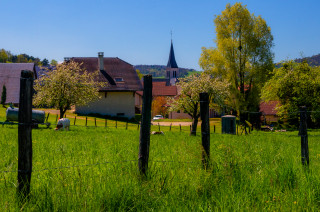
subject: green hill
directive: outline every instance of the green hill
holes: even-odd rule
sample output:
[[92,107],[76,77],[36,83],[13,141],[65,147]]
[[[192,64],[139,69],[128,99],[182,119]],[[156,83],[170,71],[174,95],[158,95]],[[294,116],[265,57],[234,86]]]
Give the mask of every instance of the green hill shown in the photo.
[[[136,65],[135,68],[139,70],[141,74],[150,74],[154,77],[161,78],[165,78],[166,76],[166,66],[162,65]],[[182,78],[186,77],[190,75],[199,72],[193,69],[179,68],[179,77]]]

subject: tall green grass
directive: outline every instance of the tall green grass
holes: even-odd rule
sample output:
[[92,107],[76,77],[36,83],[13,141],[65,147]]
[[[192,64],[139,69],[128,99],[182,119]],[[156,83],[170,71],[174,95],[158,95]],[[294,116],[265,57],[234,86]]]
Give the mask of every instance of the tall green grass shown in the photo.
[[[201,162],[201,136],[189,137],[188,127],[182,132],[177,128],[171,131],[165,130],[165,135],[152,135],[151,140],[148,176],[144,177],[139,176],[137,161],[139,145],[139,132],[134,124],[127,131],[124,127],[97,127],[71,126],[70,132],[56,131],[42,127],[33,131],[33,168],[30,200],[21,206],[25,211],[157,211],[198,211],[227,210],[256,211],[267,210],[278,211],[305,210],[316,211],[320,205],[320,148],[318,144],[320,133],[316,131],[309,133],[310,168],[302,168],[300,154],[300,139],[295,132],[270,133],[256,132],[246,136],[211,134],[211,167],[207,170],[203,170]],[[21,209],[18,204],[16,198],[17,173],[4,171],[16,171],[18,151],[17,126],[5,126],[0,126],[0,211],[16,211]]]

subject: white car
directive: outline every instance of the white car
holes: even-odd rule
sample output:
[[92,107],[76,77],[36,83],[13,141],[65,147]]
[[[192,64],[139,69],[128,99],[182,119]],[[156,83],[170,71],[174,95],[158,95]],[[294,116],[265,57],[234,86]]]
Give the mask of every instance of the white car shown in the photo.
[[165,118],[161,115],[157,115],[153,117],[153,120],[163,119]]

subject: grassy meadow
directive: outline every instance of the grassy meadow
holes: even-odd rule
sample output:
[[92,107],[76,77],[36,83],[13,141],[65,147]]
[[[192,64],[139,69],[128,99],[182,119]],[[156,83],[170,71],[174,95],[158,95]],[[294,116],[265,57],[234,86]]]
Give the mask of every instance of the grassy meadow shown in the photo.
[[[300,154],[300,137],[297,136],[298,132],[260,132],[254,131],[249,135],[224,135],[219,133],[211,134],[211,168],[203,171],[201,163],[201,140],[200,133],[194,137],[189,136],[188,127],[184,127],[181,132],[178,126],[169,131],[169,127],[161,127],[165,135],[151,135],[149,170],[147,177],[140,177],[138,170],[139,132],[136,124],[129,124],[127,130],[125,122],[119,122],[116,129],[114,121],[108,121],[108,128],[104,127],[104,120],[97,119],[98,127],[94,127],[93,118],[88,123],[89,127],[84,126],[86,120],[78,117],[76,126],[71,126],[70,132],[54,131],[52,127],[48,129],[43,126],[33,130],[33,168],[30,200],[19,207],[16,196],[18,147],[17,125],[8,125],[0,126],[0,211],[16,211],[20,210],[31,211],[191,211],[256,211],[267,210],[298,211],[302,210],[317,211],[320,205],[320,132],[315,131],[309,132],[310,167],[302,168]],[[0,121],[4,121],[4,110],[0,109]],[[48,121],[55,123],[55,116],[50,116]],[[154,131],[159,126],[153,126]]]

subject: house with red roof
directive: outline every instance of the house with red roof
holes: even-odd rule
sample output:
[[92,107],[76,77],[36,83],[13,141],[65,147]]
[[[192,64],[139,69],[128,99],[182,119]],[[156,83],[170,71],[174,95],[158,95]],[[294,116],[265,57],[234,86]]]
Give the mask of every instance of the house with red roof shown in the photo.
[[135,96],[136,92],[141,91],[142,87],[141,83],[136,71],[133,66],[117,57],[104,57],[104,52],[99,52],[97,57],[77,57],[65,58],[65,60],[72,60],[76,62],[81,63],[83,68],[89,72],[99,71],[99,75],[96,80],[99,82],[105,82],[106,86],[99,89],[100,99],[89,103],[86,105],[76,105],[75,112],[81,114],[98,114],[118,117],[133,118],[135,115]]
[[270,124],[272,122],[277,122],[279,120],[279,116],[277,114],[278,111],[276,109],[277,105],[281,103],[278,101],[269,101],[268,103],[266,102],[261,102],[260,105],[260,112],[262,112],[263,123],[264,122]]

